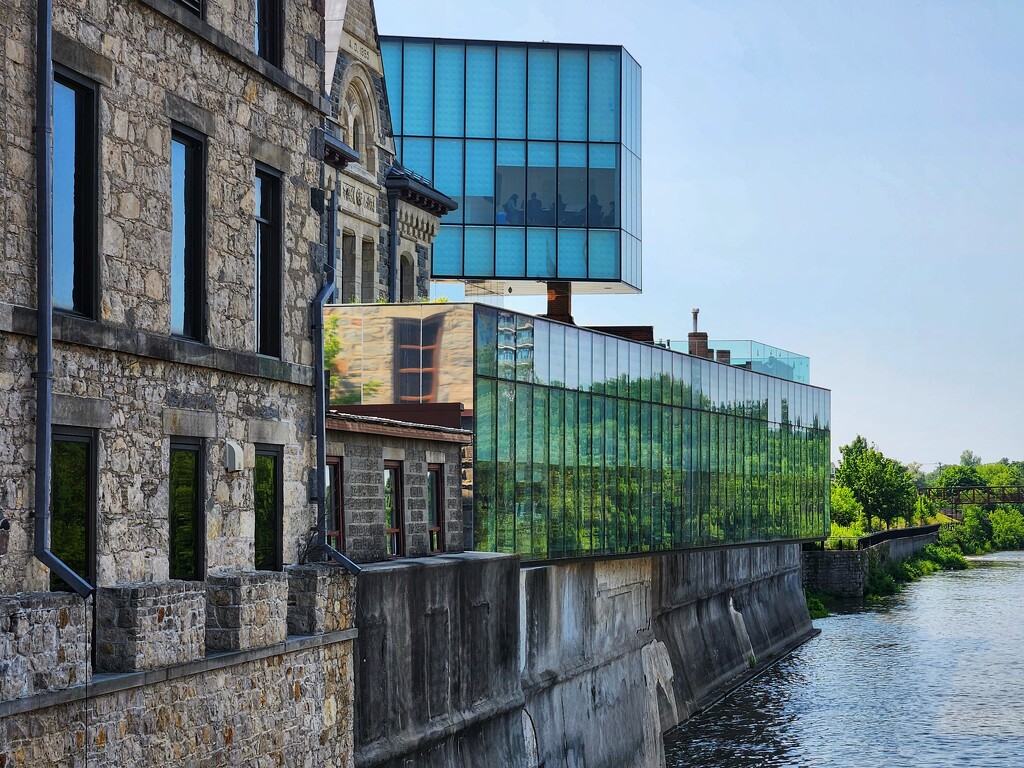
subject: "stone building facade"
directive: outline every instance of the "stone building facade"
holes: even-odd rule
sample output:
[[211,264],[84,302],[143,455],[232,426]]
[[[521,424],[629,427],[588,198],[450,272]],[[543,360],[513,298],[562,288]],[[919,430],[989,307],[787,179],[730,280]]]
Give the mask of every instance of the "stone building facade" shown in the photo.
[[[0,571],[0,765],[313,764],[350,765],[354,579],[338,567],[300,565],[315,524],[315,372],[310,307],[324,279],[327,236],[323,202],[324,123],[333,117],[324,89],[324,18],[322,5],[306,0],[261,0],[249,4],[218,0],[55,0],[53,13],[54,115],[53,445],[72,445],[73,484],[55,449],[53,550],[96,589],[88,600],[67,593],[34,555],[37,330],[36,87],[37,5],[31,0],[0,3],[0,253],[0,515],[9,536]],[[65,505],[81,516],[64,527],[60,511]]]
[[[331,76],[330,97],[336,119],[333,127],[339,138],[359,153],[360,161],[351,163],[339,174],[337,199],[341,223],[341,252],[336,279],[340,303],[372,303],[380,301],[422,301],[429,297],[431,245],[438,231],[440,216],[456,205],[420,179],[420,195],[400,194],[392,180],[397,175],[403,178],[409,173],[395,166],[396,154],[374,10],[372,0],[327,0],[328,35],[327,72]],[[397,232],[397,241],[391,242],[392,224]],[[396,208],[394,222],[391,215],[392,206]]]

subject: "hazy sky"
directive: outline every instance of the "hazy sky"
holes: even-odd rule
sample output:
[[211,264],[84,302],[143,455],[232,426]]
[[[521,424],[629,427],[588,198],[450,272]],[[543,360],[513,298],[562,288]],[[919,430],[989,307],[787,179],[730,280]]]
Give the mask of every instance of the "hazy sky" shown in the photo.
[[1021,319],[1024,291],[1024,1],[877,2],[683,1],[640,2],[577,1],[376,0],[380,34],[623,44],[643,66],[643,295],[574,299],[578,324],[654,323],[656,337],[686,338],[690,306],[700,306],[702,326],[713,338],[753,338],[811,356],[811,383],[832,389],[833,454],[859,432],[902,461],[955,463],[965,447],[991,462],[1003,456],[1024,460],[1024,334]]

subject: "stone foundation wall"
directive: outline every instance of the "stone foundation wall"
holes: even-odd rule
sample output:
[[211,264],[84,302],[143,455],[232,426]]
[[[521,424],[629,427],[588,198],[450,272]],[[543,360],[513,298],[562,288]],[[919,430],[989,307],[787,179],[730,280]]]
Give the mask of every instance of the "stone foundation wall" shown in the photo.
[[[310,648],[295,647],[285,652],[210,669],[208,664],[183,665],[165,680],[104,692],[118,682],[117,676],[98,676],[88,700],[80,699],[9,714],[0,707],[0,764],[8,768],[38,768],[42,766],[281,766],[352,766],[352,639],[338,639]],[[126,677],[142,680],[140,675]]]
[[288,633],[295,635],[311,635],[337,631],[354,624],[354,616],[356,596],[356,579],[336,565],[302,565],[288,567]]
[[920,552],[924,547],[937,541],[938,532],[930,532],[887,540],[861,550],[810,550],[802,552],[802,586],[810,592],[844,598],[864,598],[870,565],[873,559],[881,568],[887,568]]

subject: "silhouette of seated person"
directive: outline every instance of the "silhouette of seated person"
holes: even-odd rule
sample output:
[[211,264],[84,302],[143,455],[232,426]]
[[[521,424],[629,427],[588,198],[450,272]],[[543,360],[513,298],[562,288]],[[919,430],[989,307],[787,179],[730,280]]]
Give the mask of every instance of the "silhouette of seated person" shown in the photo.
[[544,224],[544,214],[543,203],[538,197],[536,192],[533,192],[526,204],[526,217],[528,225],[533,225]]
[[587,218],[590,225],[599,225],[603,220],[603,207],[600,203],[596,194],[591,194],[587,208]]
[[518,193],[513,193],[508,200],[504,203],[502,207],[505,214],[505,223],[512,224],[522,224],[522,212],[519,208],[518,197]]

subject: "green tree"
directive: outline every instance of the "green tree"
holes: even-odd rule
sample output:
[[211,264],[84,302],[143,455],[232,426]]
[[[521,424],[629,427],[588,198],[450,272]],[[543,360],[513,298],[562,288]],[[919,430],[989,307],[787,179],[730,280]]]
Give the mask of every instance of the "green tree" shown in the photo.
[[840,447],[842,461],[836,472],[836,481],[849,488],[855,498],[863,507],[868,529],[872,529],[872,520],[876,517],[888,527],[898,518],[911,519],[916,498],[916,490],[909,472],[902,464],[886,457],[873,446],[869,446],[865,438],[858,435],[850,445]]
[[833,523],[844,526],[849,526],[863,514],[863,508],[854,495],[851,489],[844,485],[837,483],[833,483],[831,489],[831,519]]
[[944,466],[935,484],[938,487],[944,488],[978,486],[982,486],[986,485],[977,468],[973,466],[956,465]]
[[1018,509],[1006,506],[1001,506],[989,514],[992,542],[996,549],[1007,550],[1024,548],[1024,514]]
[[979,456],[969,449],[965,449],[961,454],[960,459],[960,465],[964,467],[979,467],[982,463],[980,456]]

